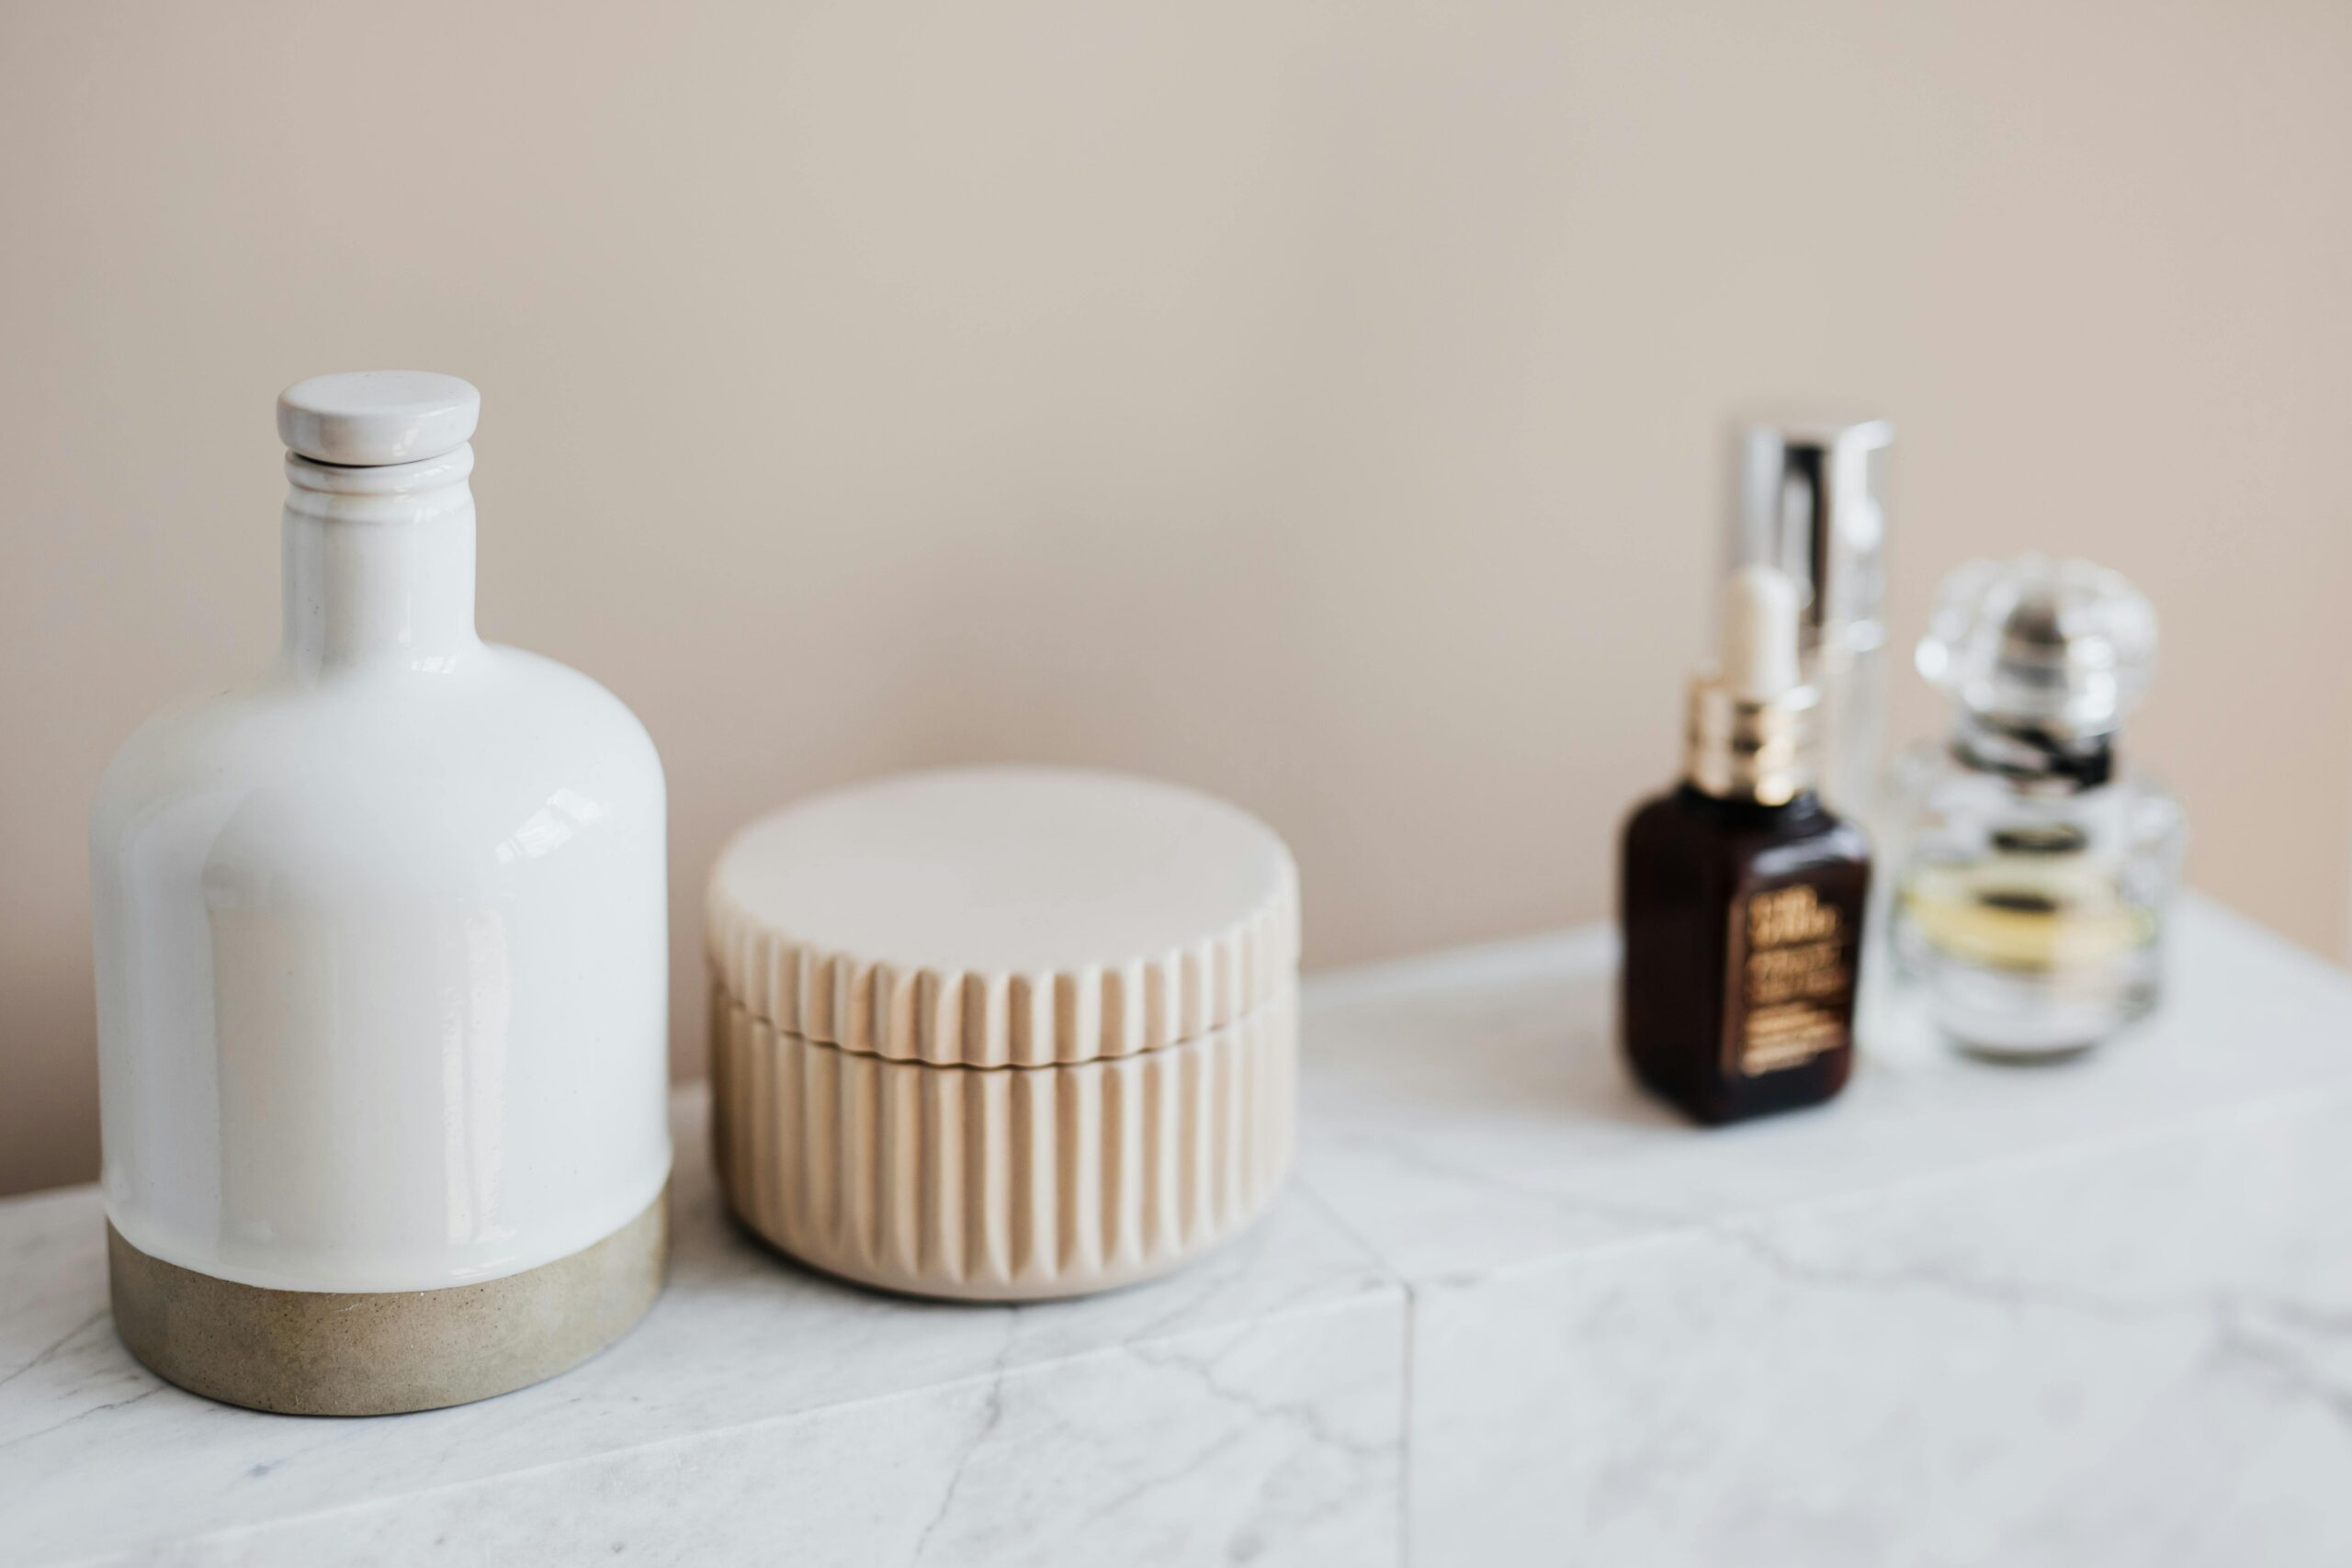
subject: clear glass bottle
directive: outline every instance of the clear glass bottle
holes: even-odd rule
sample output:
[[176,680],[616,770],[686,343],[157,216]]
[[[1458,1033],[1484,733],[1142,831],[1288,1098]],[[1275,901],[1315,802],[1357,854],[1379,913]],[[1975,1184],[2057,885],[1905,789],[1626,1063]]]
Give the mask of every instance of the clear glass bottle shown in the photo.
[[1888,475],[1894,433],[1890,423],[1875,418],[1785,412],[1743,423],[1736,431],[1736,489],[1727,558],[1729,570],[1758,564],[1778,568],[1797,584],[1801,596],[1800,650],[1805,682],[1819,694],[1810,739],[1817,786],[1826,807],[1848,819],[1875,831],[1887,689],[1884,615]]
[[2179,807],[2154,780],[2120,768],[2118,739],[2123,716],[2143,694],[2154,670],[2155,620],[2148,602],[2120,575],[2089,563],[2026,557],[2005,562],[1975,561],[1948,577],[1917,660],[1922,674],[1954,699],[1954,728],[1948,743],[1920,747],[1898,761],[1888,795],[1895,809],[1894,948],[1898,965],[1942,1031],[1971,1053],[2007,1059],[2038,1060],[2083,1051],[2146,1014],[2158,999],[2167,912],[2186,835]]

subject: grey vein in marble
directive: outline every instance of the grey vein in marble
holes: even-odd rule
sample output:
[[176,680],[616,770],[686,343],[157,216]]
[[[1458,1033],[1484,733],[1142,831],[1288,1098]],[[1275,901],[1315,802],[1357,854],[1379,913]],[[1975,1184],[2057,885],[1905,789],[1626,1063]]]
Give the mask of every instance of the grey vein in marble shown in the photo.
[[[639,1329],[585,1366],[532,1390],[457,1409],[373,1421],[292,1420],[216,1405],[164,1384],[127,1357],[105,1316],[102,1240],[96,1192],[85,1189],[0,1204],[0,1562],[35,1563],[367,1507],[380,1499],[447,1495],[459,1509],[474,1487],[580,1467],[584,1477],[628,1456],[783,1422],[816,1433],[827,1415],[880,1401],[980,1401],[1002,1415],[1003,1390],[1088,1378],[1100,1359],[1361,1308],[1385,1327],[1350,1344],[1385,1343],[1369,1374],[1396,1383],[1402,1293],[1366,1253],[1299,1193],[1232,1244],[1170,1280],[1084,1301],[978,1308],[883,1297],[804,1272],[743,1235],[722,1216],[703,1154],[703,1092],[682,1090],[677,1110],[676,1252],[670,1289]],[[989,1462],[988,1443],[976,1438],[927,1500],[936,1538],[976,1507],[956,1475]],[[1163,1402],[1159,1420],[1176,1431],[1193,1413]],[[886,1468],[897,1461],[886,1450],[861,1458]],[[899,1483],[911,1486],[921,1466],[906,1464]]]
[[2352,979],[2195,900],[2177,928],[2174,996],[2158,1023],[2075,1066],[2024,1074],[1957,1059],[1899,1019],[1835,1106],[1720,1133],[1692,1131],[1629,1087],[1609,1043],[1613,944],[1597,931],[1399,964],[1309,984],[1303,1167],[1278,1211],[1233,1247],[1162,1283],[1077,1303],[973,1309],[872,1296],[791,1269],[723,1222],[703,1161],[698,1096],[680,1100],[679,1259],[671,1292],[636,1334],[572,1375],[481,1406],[376,1422],[294,1421],[218,1408],[159,1384],[123,1355],[105,1318],[96,1201],[86,1190],[0,1205],[0,1564],[89,1552],[194,1563],[630,1560],[874,1563],[1382,1563],[1409,1537],[1416,1568],[1474,1563],[1990,1565],[2016,1568],[2352,1562]]

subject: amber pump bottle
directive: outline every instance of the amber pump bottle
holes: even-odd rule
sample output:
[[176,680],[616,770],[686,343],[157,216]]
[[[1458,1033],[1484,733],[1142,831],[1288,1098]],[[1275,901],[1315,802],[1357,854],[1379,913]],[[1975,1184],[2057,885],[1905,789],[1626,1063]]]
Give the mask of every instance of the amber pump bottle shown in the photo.
[[1789,577],[1770,566],[1748,566],[1727,580],[1723,612],[1723,661],[1692,682],[1684,777],[1678,788],[1638,807],[1624,829],[1619,897],[1623,951],[1620,1021],[1630,1066],[1645,1085],[1699,1122],[1713,1124],[1818,1103],[1839,1092],[1851,1071],[1854,993],[1871,863],[1865,835],[1822,807],[1808,773],[1806,730],[1815,696],[1799,679],[1799,594]]

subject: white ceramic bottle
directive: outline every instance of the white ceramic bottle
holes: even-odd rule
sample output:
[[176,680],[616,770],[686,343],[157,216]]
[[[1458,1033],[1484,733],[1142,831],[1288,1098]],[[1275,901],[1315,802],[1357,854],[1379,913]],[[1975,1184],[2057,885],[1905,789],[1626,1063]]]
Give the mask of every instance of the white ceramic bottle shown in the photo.
[[157,716],[125,743],[103,779],[91,823],[106,1201],[117,1322],[132,1351],[174,1382],[235,1403],[318,1414],[412,1410],[485,1396],[552,1374],[625,1332],[658,1292],[667,1251],[665,785],[648,734],[618,699],[566,666],[480,640],[475,630],[474,388],[451,377],[390,372],[317,377],[280,398],[289,489],[283,519],[284,644],[273,667],[223,696]]

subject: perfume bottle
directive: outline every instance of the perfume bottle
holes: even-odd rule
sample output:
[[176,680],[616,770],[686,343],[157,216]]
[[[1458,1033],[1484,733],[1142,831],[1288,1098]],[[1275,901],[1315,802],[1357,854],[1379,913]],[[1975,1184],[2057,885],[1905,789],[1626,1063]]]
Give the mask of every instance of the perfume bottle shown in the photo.
[[1975,561],[1947,578],[1917,660],[1920,672],[1954,700],[1954,728],[1947,744],[1920,747],[1897,763],[1892,787],[1905,803],[1892,925],[1896,963],[1943,1032],[1970,1053],[2019,1061],[2069,1055],[2097,1043],[2148,1012],[2159,998],[2165,917],[2186,837],[2180,809],[2157,784],[2120,768],[2118,742],[2122,718],[2143,695],[2153,674],[2156,622],[2148,602],[2120,575],[2092,564],[2026,557],[2005,562]]
[[1685,776],[1678,788],[1638,807],[1623,832],[1620,896],[1623,952],[1620,1009],[1623,1047],[1636,1077],[1696,1120],[1713,1124],[1824,1101],[1842,1089],[1851,1070],[1854,993],[1870,873],[1869,843],[1860,831],[1827,810],[1812,786],[1806,728],[1816,697],[1799,677],[1800,591],[1785,573],[1760,564],[1735,572],[1725,585],[1721,666],[1701,673],[1690,690]]
[[1891,424],[1881,419],[1806,415],[1748,422],[1736,430],[1735,497],[1727,555],[1729,570],[1755,563],[1775,567],[1792,579],[1800,595],[1799,643],[1801,676],[1819,695],[1810,729],[1817,788],[1828,807],[1863,827],[1877,827],[1875,788],[1881,773],[1887,687],[1884,612],[1887,486],[1894,435]]

